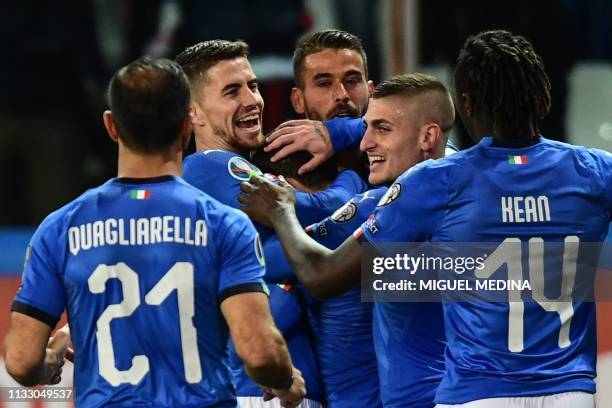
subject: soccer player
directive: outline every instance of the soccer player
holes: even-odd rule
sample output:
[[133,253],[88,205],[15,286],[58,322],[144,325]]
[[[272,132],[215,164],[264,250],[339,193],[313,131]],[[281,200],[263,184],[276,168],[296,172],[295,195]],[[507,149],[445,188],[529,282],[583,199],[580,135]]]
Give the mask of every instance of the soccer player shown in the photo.
[[[293,63],[295,86],[292,90],[291,101],[295,112],[305,117],[305,120],[286,121],[269,136],[270,141],[278,140],[268,147],[267,151],[275,150],[283,145],[279,144],[288,137],[303,141],[299,149],[290,146],[283,149],[283,156],[302,150],[308,150],[316,154],[316,148],[325,152],[325,160],[317,160],[318,165],[330,158],[333,152],[330,138],[324,125],[319,122],[341,117],[359,118],[364,115],[373,92],[373,83],[368,78],[367,57],[359,38],[349,32],[333,29],[327,29],[308,34],[300,40],[294,52]],[[336,159],[339,165],[345,168],[362,169],[358,144],[353,144],[341,150],[337,149]],[[309,165],[312,159],[300,169],[301,175],[317,167]],[[274,160],[282,158],[275,154]]]
[[285,342],[272,322],[267,301],[261,245],[253,226],[243,214],[216,201],[183,181],[180,176],[183,147],[192,133],[189,114],[190,92],[187,78],[178,64],[168,60],[141,59],[117,71],[109,84],[110,111],[103,112],[104,123],[111,139],[118,144],[118,177],[88,192],[46,218],[34,234],[27,252],[22,284],[12,307],[11,326],[5,342],[4,355],[7,371],[24,386],[56,381],[67,343],[62,335],[45,350],[50,333],[66,307],[75,351],[76,406],[237,407],[226,351],[228,330],[249,374],[271,394],[277,395],[285,406],[295,407],[306,393],[300,371],[293,369]]
[[[239,41],[212,40],[197,44],[186,49],[177,56],[177,61],[182,65],[190,80],[192,91],[191,113],[195,136],[197,152],[186,158],[183,167],[185,180],[224,203],[239,208],[237,197],[240,191],[240,183],[247,180],[252,172],[260,174],[260,170],[247,160],[250,151],[264,145],[261,124],[264,103],[257,87],[257,80],[248,61],[248,45]],[[356,174],[343,171],[329,187],[336,192],[331,195],[324,191],[311,194],[303,192],[298,193],[298,207],[310,209],[300,213],[303,223],[311,223],[330,214],[344,202],[358,192],[365,191],[366,187]],[[307,398],[312,401],[320,399],[316,393],[320,379],[319,373],[304,371],[308,392]],[[292,349],[290,351],[300,370],[317,365],[310,363],[300,366],[299,361],[307,361],[313,350]],[[272,236],[273,231],[258,227],[265,241]]]
[[[380,389],[372,333],[372,303],[361,303],[358,289],[332,299],[314,299],[310,306],[314,342],[324,384],[326,399],[330,408],[364,406],[375,408],[381,405],[379,393]],[[373,84],[368,79],[366,54],[358,37],[344,31],[332,29],[308,34],[299,42],[293,56],[295,86],[292,90],[291,101],[295,111],[309,119],[319,121],[340,117],[360,118],[367,110],[369,99],[373,91]],[[355,149],[342,152],[315,169],[337,162],[342,167],[363,168],[358,145]],[[282,135],[284,131],[299,132],[301,128],[313,126],[315,130],[320,131],[321,123],[302,120],[286,122],[276,133]],[[266,243],[266,255],[270,253],[270,244]],[[311,224],[326,217],[313,218]],[[302,175],[297,177],[308,177],[309,172]],[[292,154],[308,154],[303,151]]]
[[[268,212],[295,272],[303,282],[324,279],[337,287],[331,292],[342,292],[359,280],[361,249],[357,239],[364,239],[376,246],[381,242],[396,241],[492,242],[507,250],[509,242],[528,242],[534,250],[528,254],[530,260],[511,266],[528,278],[543,260],[538,251],[545,241],[564,243],[565,255],[558,260],[567,275],[580,263],[578,250],[580,242],[601,242],[605,235],[612,216],[612,153],[547,140],[539,134],[538,123],[550,108],[549,82],[541,59],[524,37],[499,30],[483,32],[468,38],[459,55],[455,72],[455,90],[459,114],[477,145],[443,160],[424,162],[405,173],[396,181],[393,193],[386,195],[373,217],[334,252],[308,242],[292,217],[292,195],[287,189],[253,178],[255,186],[244,187],[251,192],[249,198],[268,198],[257,202]],[[460,302],[443,304],[447,340],[446,373],[436,395],[438,406],[483,407],[593,407],[596,354],[594,303],[580,300],[558,302],[543,295],[538,301],[525,302],[521,299],[506,303]],[[491,265],[501,280],[508,268]],[[497,259],[510,263],[523,257],[512,252],[509,259]]]
[[[360,303],[360,293],[357,288],[346,293],[314,304],[316,342],[323,343],[317,348],[323,371],[327,363],[333,391],[332,401],[339,406],[355,406],[362,402],[364,406],[376,406],[378,399],[373,393],[371,386],[378,383],[377,370],[380,380],[380,396],[385,407],[433,407],[434,394],[444,371],[443,351],[444,345],[441,304],[407,303],[403,304],[381,303],[374,304],[374,323],[371,303]],[[434,77],[421,74],[395,76],[378,85],[365,118],[368,129],[360,147],[371,161],[370,183],[383,186],[356,196],[328,218],[308,228],[314,239],[331,249],[337,248],[373,212],[387,190],[386,186],[410,167],[426,159],[444,157],[444,147],[454,120],[454,110],[451,97],[442,83]],[[321,279],[309,279],[303,283],[315,297],[326,298],[334,288],[326,282],[326,273],[320,273]],[[361,353],[367,353],[372,359],[372,329],[378,366],[368,370],[370,362],[362,361]],[[334,364],[342,369],[335,370]],[[354,362],[361,364],[361,369]]]

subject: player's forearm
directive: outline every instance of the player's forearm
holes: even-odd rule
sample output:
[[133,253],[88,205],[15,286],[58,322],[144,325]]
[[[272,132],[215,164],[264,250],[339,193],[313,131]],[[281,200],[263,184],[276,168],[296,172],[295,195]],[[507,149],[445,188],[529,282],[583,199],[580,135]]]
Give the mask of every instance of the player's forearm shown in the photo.
[[294,209],[287,207],[279,211],[273,218],[274,227],[289,262],[295,274],[304,286],[314,297],[324,298],[339,294],[334,273],[338,270],[334,268],[337,263],[334,253],[309,237],[298,222]]
[[289,353],[285,342],[280,333],[274,328],[274,332],[269,335],[266,340],[270,343],[261,348],[259,352],[252,352],[251,355],[244,359],[246,372],[254,381],[263,386],[273,388],[285,388],[290,381],[292,374],[292,365]]

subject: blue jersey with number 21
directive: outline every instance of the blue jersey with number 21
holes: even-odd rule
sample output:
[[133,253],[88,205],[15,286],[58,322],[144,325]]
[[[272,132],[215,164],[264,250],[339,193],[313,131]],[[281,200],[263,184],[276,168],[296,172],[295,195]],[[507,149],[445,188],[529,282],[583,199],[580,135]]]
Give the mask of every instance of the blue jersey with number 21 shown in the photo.
[[227,350],[228,328],[218,306],[228,297],[242,292],[265,291],[262,249],[254,227],[244,214],[222,204],[176,177],[166,176],[152,179],[112,179],[100,187],[90,190],[71,203],[47,217],[32,237],[21,286],[12,310],[28,314],[54,327],[66,307],[75,351],[76,406],[90,407],[111,406],[199,407],[208,406],[233,408],[237,407],[228,364]]

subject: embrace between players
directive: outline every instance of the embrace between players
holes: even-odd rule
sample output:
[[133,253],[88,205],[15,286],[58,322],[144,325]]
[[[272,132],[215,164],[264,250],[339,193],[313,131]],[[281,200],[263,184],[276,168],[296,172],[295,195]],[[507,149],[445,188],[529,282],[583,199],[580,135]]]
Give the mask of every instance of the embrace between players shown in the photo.
[[[293,107],[305,119],[284,123],[265,140],[262,133],[263,103],[244,43],[214,40],[188,47],[173,61],[143,58],[117,71],[109,86],[109,111],[104,112],[104,124],[119,149],[118,176],[50,215],[40,226],[29,245],[22,285],[12,307],[11,328],[4,344],[7,371],[23,385],[58,383],[67,347],[74,345],[76,406],[239,407],[510,407],[594,407],[596,347],[594,303],[578,302],[521,303],[520,312],[502,302],[361,303],[359,289],[362,240],[376,247],[385,242],[498,242],[514,239],[526,242],[535,237],[562,242],[602,242],[612,214],[612,157],[610,153],[551,141],[540,136],[538,125],[550,108],[549,82],[540,58],[527,40],[504,31],[485,31],[468,39],[459,54],[454,77],[454,100],[439,79],[425,74],[397,75],[374,87],[368,79],[366,56],[356,36],[333,29],[306,35],[294,53],[295,86],[290,97]],[[502,221],[501,197],[544,196],[550,204],[550,219],[520,225]],[[476,146],[443,158],[454,150],[448,141],[456,110]],[[65,308],[70,326],[48,339]],[[197,152],[182,160],[183,147],[194,132]],[[68,251],[69,231],[79,231],[80,252]],[[510,156],[527,156],[526,165],[512,164]]]

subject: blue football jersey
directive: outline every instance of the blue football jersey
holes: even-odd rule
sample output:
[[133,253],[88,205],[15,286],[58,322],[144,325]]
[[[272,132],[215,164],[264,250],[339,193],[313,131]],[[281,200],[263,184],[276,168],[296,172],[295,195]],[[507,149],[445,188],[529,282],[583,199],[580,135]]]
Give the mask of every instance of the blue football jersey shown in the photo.
[[[288,263],[279,240],[274,234],[266,239],[264,246],[267,261],[265,280],[270,283],[290,282],[282,287],[292,289],[288,291],[281,291],[271,285],[270,306],[275,323],[287,341],[294,365],[301,370],[307,384],[307,398],[317,401],[323,401],[323,387],[319,368],[317,364],[313,349],[311,328],[308,319],[308,307],[311,303],[311,298],[301,286],[293,284],[296,278]],[[312,194],[296,191],[296,211],[302,223],[331,213],[351,197],[364,189],[365,185],[355,172],[348,170],[340,173],[331,185],[325,190]],[[234,379],[238,396],[256,396],[261,395],[259,388],[247,375],[238,357],[231,352]]]
[[336,178],[327,189],[312,194],[296,191],[296,205],[295,203],[296,214],[301,225],[305,227],[321,220],[330,215],[355,195],[364,192],[368,189],[368,185],[361,179],[357,173],[351,170],[344,170],[339,172]]
[[[230,151],[217,149],[196,152],[186,157],[183,162],[183,178],[190,184],[205,192],[222,203],[235,208],[240,208],[238,197],[241,191],[239,186],[243,181],[248,181],[252,174],[262,175],[261,171],[247,160],[238,154]],[[254,224],[260,235],[263,242],[274,233],[271,229]]]
[[[183,172],[186,181],[224,203],[239,209],[240,204],[236,197],[240,194],[240,182],[248,181],[252,173],[262,174],[257,168],[241,156],[232,152],[221,150],[208,150],[194,153],[186,158],[183,164]],[[316,367],[316,361],[314,357],[311,344],[299,340],[288,344],[289,351],[295,366],[302,372],[308,388],[307,393],[308,398],[316,399],[321,387],[320,373],[310,367]],[[234,349],[230,346],[233,380],[237,388],[237,396],[244,396],[262,395],[259,390],[254,394],[258,387],[247,375],[241,362]],[[310,332],[308,324],[298,324],[291,326],[293,332],[299,329],[303,332],[299,339],[307,338]],[[264,227],[258,226],[262,239],[266,241],[274,237],[273,230]],[[282,300],[272,298],[280,295],[277,290],[271,296],[270,301],[271,305],[282,305]],[[272,314],[277,316],[276,322],[279,323],[283,313],[271,309]],[[304,193],[299,193],[303,202],[311,202],[309,195]],[[285,333],[281,332],[286,340],[296,334],[291,333]],[[314,202],[321,202],[315,198]],[[286,260],[280,262],[286,264]]]
[[[320,402],[324,401],[322,383],[320,377],[320,370],[312,346],[312,336],[308,320],[308,304],[310,300],[301,287],[290,283],[284,284],[269,284],[270,298],[270,309],[276,326],[282,333],[287,343],[294,366],[298,367],[306,381],[307,395],[308,399]],[[263,396],[260,388],[245,372],[242,362],[232,347],[230,354],[230,364],[232,368],[233,381],[236,387],[237,396]]]
[[[345,170],[338,174],[336,178],[327,189],[312,194],[296,191],[296,215],[302,226],[308,226],[331,215],[335,211],[354,196],[367,190],[367,186],[355,171]],[[276,235],[272,235],[264,241],[264,249],[267,264],[266,277],[266,282],[279,282],[287,280],[295,280],[296,278],[285,256],[281,244]]]
[[[346,408],[360,406],[376,408],[381,406],[380,392],[388,392],[389,389],[380,390],[376,357],[372,332],[372,303],[361,302],[361,294],[359,289],[354,289],[340,296],[324,300],[314,300],[310,310],[316,350],[325,387],[326,398],[330,408]],[[320,243],[331,249],[338,247],[373,212],[376,204],[387,188],[380,187],[355,196],[327,218],[307,228],[307,232]]]
[[189,185],[178,177],[166,176],[150,179],[112,179],[98,188],[92,189],[45,219],[32,238],[21,286],[12,309],[30,315],[54,326],[66,307],[75,351],[75,384],[77,405],[86,407],[113,406],[199,407],[205,406],[236,407],[235,393],[232,385],[227,352],[228,328],[219,308],[220,303],[229,296],[248,291],[265,291],[262,248],[253,225],[243,213],[222,204]]
[[[347,389],[347,384],[358,387],[358,383],[348,380],[352,378],[369,383],[370,399],[375,395],[372,390],[374,386],[380,387],[380,399],[385,407],[432,407],[436,390],[444,372],[444,356],[445,340],[441,305],[432,303],[394,303],[380,302],[372,303],[361,303],[360,290],[353,290],[339,297],[319,302],[313,310],[313,325],[319,341],[317,349],[326,388],[328,375],[334,378],[334,386],[349,393],[338,393],[354,403],[360,399],[350,399],[350,393],[358,391]],[[326,220],[311,227],[313,238],[331,248],[337,247],[361,224],[367,220],[387,190],[385,186],[357,196]],[[361,367],[371,367],[374,361],[376,357],[378,378],[376,382]],[[369,353],[365,350],[366,346],[372,347],[372,341],[374,346]],[[373,401],[368,406],[376,406]]]
[[[612,154],[603,151],[574,146],[541,138],[538,143],[524,148],[496,147],[491,137],[485,137],[478,145],[442,160],[421,163],[402,175],[383,198],[372,219],[363,224],[359,233],[375,246],[383,242],[485,242],[503,245],[509,239],[526,242],[532,239],[554,242],[600,242],[605,236],[612,213]],[[444,319],[447,339],[446,372],[436,395],[437,403],[456,404],[486,398],[509,396],[534,396],[573,391],[594,392],[596,349],[594,303],[578,301],[546,304],[548,312],[537,302],[444,302]],[[525,280],[529,275],[530,261],[517,265]],[[508,268],[500,267],[494,274],[500,279],[506,278]],[[522,312],[516,313],[517,304]]]

